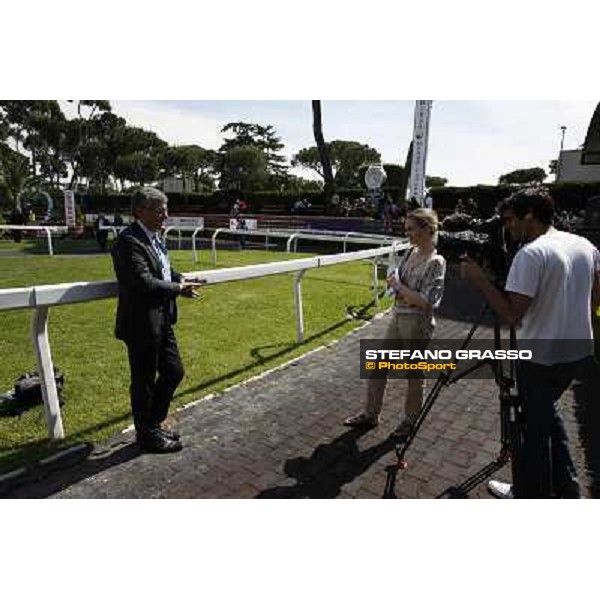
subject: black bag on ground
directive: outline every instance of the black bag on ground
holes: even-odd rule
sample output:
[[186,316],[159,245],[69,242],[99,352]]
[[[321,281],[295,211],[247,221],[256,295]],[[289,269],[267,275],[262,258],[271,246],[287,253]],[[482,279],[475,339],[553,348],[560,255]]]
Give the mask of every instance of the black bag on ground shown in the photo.
[[[41,377],[37,371],[29,371],[20,376],[15,383],[14,397],[17,404],[24,408],[30,407],[39,404],[43,402],[42,387]],[[64,373],[56,366],[54,366],[54,375],[60,403],[63,404],[62,393],[64,385]]]

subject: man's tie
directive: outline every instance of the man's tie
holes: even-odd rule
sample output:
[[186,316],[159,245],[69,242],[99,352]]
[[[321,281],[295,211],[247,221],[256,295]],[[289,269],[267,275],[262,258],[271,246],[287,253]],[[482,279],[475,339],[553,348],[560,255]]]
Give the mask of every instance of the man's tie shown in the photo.
[[163,279],[166,281],[171,281],[171,273],[170,262],[168,256],[168,251],[166,246],[157,233],[153,238],[152,244],[155,251],[160,261],[162,269]]

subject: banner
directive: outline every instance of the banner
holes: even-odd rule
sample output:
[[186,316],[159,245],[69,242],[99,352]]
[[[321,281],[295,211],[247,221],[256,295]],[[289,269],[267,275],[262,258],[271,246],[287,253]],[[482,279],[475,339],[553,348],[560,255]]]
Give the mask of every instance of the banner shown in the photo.
[[64,193],[65,219],[66,225],[71,228],[76,226],[75,199],[75,194],[73,190],[65,190]]
[[174,227],[178,229],[184,230],[188,230],[192,231],[198,228],[204,228],[204,217],[168,217],[163,227]]
[[413,141],[413,151],[411,167],[410,188],[409,198],[415,197],[420,206],[423,206],[425,183],[429,125],[432,102],[431,100],[417,100],[415,106]]
[[258,224],[257,219],[245,219],[241,217],[236,218],[229,218],[229,228],[237,230],[245,230],[252,231],[258,229]]

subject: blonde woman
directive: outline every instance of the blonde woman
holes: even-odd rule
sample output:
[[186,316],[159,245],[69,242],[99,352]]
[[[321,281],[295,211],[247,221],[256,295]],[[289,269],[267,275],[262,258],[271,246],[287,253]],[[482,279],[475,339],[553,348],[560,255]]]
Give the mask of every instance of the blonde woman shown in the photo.
[[[388,278],[387,283],[395,295],[395,301],[385,338],[396,341],[398,349],[424,349],[432,336],[435,324],[433,312],[440,304],[443,293],[446,264],[444,258],[436,252],[435,243],[437,238],[438,222],[436,213],[430,209],[419,208],[408,213],[406,224],[406,232],[408,236],[410,247],[401,258],[398,266]],[[385,378],[370,378],[368,382],[366,403],[364,411],[347,419],[344,424],[350,427],[374,427],[378,425],[387,381],[387,373]],[[398,437],[403,437],[408,435],[421,408],[423,400],[424,381],[421,371],[415,371],[408,379],[408,389],[404,414],[393,434]]]

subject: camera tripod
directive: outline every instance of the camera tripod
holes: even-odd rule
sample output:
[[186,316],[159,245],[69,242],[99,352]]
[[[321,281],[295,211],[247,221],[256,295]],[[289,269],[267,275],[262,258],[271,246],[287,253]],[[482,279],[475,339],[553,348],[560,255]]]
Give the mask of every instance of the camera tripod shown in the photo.
[[[408,465],[405,456],[432,407],[443,388],[451,385],[473,372],[488,365],[492,368],[496,385],[499,389],[500,411],[500,449],[495,459],[462,482],[448,488],[439,494],[436,498],[467,498],[469,492],[510,461],[514,485],[518,486],[521,479],[521,471],[518,458],[523,439],[524,428],[523,407],[516,386],[516,360],[508,360],[508,369],[504,369],[502,361],[491,359],[485,359],[457,374],[453,374],[448,370],[441,373],[428,395],[417,417],[409,435],[401,442],[397,444],[395,450],[397,462],[386,467],[387,478],[383,498],[397,498],[395,491],[397,475],[399,471],[407,469]],[[460,350],[465,350],[490,307],[485,303],[480,313],[462,344]],[[494,319],[494,350],[501,349],[502,345],[500,321],[495,314]],[[509,341],[511,350],[516,348],[516,332],[511,326]]]

